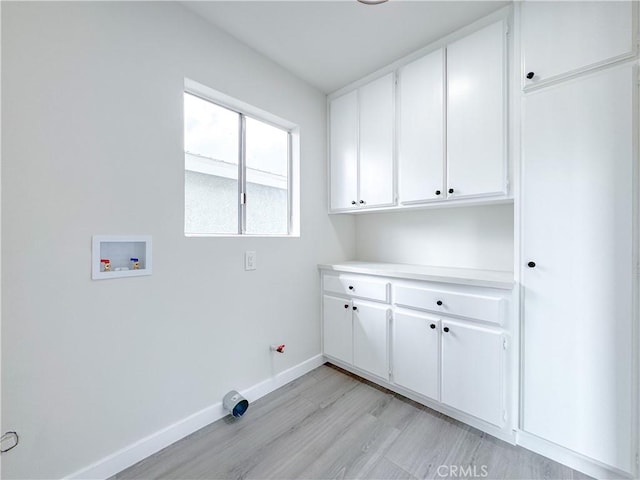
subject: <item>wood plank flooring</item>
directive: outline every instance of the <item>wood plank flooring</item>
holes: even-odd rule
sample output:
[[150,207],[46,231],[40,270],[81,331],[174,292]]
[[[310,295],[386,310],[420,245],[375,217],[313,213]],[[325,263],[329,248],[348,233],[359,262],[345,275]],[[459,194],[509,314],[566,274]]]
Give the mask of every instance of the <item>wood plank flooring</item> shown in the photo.
[[225,417],[116,475],[112,480],[129,479],[403,479],[476,478],[522,480],[545,479],[589,479],[585,475],[524,449],[510,445],[394,393],[372,384],[330,365],[324,365],[253,403],[242,418]]

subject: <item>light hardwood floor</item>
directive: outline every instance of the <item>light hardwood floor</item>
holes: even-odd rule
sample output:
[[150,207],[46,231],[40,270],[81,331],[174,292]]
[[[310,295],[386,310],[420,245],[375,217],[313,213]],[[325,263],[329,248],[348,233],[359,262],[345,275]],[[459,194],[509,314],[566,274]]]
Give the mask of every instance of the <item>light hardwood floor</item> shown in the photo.
[[394,393],[372,384],[330,365],[325,365],[254,402],[241,419],[226,417],[202,429],[118,474],[112,479],[357,479],[476,478],[521,480],[544,479],[584,479],[588,477],[569,468],[521,448],[510,445]]

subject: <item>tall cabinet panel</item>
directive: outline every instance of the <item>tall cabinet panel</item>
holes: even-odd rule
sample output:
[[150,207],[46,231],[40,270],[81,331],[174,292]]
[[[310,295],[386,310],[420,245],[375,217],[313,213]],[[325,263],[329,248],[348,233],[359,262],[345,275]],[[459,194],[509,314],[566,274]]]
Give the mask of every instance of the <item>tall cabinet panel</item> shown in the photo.
[[447,160],[448,194],[454,198],[506,192],[506,130],[505,113],[506,109],[505,64],[506,29],[504,22],[497,22],[447,46]]
[[526,50],[523,60],[524,67],[523,78],[525,85],[531,85],[590,67],[609,60],[631,55],[633,51],[633,25],[632,2],[605,2],[601,1],[575,2],[528,2],[522,2],[522,39]]
[[350,208],[356,201],[358,194],[358,104],[357,91],[353,91],[331,101],[330,106],[330,161],[331,195],[330,202],[332,210]]
[[359,93],[360,113],[359,117],[360,127],[360,188],[359,203],[365,206],[379,206],[392,205],[394,201],[394,191],[393,187],[394,169],[393,159],[394,153],[394,74],[390,73],[360,88]]
[[399,72],[398,85],[399,94],[398,117],[398,141],[399,201],[404,204],[445,198],[444,177],[444,50],[440,49],[403,67]]
[[523,430],[606,464],[628,472],[632,470],[633,406],[633,269],[633,140],[635,67],[615,67],[524,96],[523,143],[523,281],[524,291],[523,359]]

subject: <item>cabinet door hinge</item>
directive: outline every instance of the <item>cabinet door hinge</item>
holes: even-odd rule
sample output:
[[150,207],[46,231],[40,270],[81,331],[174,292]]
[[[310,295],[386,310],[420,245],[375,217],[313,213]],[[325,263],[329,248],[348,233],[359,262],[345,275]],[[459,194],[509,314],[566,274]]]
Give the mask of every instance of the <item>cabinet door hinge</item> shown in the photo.
[[508,418],[507,411],[505,410],[503,410],[503,420],[506,424]]
[[636,453],[635,459],[636,461],[636,465],[640,465],[640,453]]
[[503,349],[506,350],[508,349],[508,341],[506,337],[503,337]]
[[240,203],[241,205],[245,205],[246,203],[246,193],[244,192],[243,191],[240,195]]

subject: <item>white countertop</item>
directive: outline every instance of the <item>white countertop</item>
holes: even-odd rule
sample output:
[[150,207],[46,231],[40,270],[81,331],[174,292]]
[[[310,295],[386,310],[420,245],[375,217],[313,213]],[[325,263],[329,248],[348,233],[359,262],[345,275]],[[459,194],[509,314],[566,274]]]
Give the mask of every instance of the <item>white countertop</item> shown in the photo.
[[321,264],[317,267],[321,270],[372,275],[396,278],[468,285],[505,289],[512,289],[514,285],[514,273],[509,271],[498,271],[463,268],[414,265],[370,262],[349,261],[337,264]]

